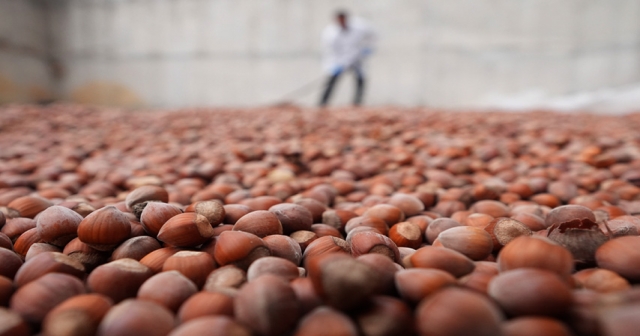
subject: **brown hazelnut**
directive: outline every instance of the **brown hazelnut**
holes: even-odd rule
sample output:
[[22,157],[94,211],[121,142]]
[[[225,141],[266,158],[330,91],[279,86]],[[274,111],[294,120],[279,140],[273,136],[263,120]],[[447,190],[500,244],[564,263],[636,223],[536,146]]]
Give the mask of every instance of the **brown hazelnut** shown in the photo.
[[5,234],[1,232],[0,233],[0,248],[4,248],[6,249],[13,250],[13,244],[10,238]]
[[115,260],[124,258],[128,258],[136,260],[140,260],[145,256],[155,250],[160,249],[160,245],[157,240],[151,237],[147,236],[141,236],[137,237],[134,237],[127,240],[118,246],[113,252],[110,259]]
[[21,287],[32,281],[36,280],[46,274],[56,272],[71,275],[81,279],[85,277],[85,268],[79,261],[61,253],[57,252],[45,252],[27,261],[18,271],[15,276],[14,282],[17,287]]
[[306,208],[311,212],[313,219],[313,223],[322,223],[322,215],[327,209],[326,205],[314,199],[310,198],[302,198],[295,201],[294,203],[302,206]]
[[624,236],[610,240],[599,247],[596,252],[595,256],[598,267],[612,271],[633,282],[640,281],[640,269],[636,266],[640,260],[640,236]]
[[327,236],[331,236],[339,238],[343,238],[343,237],[339,230],[334,227],[331,226],[326,224],[322,224],[318,223],[319,224],[315,224],[311,225],[311,231],[315,233],[318,237]]
[[570,278],[574,265],[572,255],[568,250],[546,238],[535,236],[520,236],[509,243],[502,249],[498,255],[497,263],[500,270],[502,272],[519,268],[536,268],[545,269],[555,273],[565,279]]
[[272,256],[283,258],[290,261],[296,265],[300,265],[302,258],[302,251],[299,243],[294,240],[290,237],[282,235],[270,235],[263,239],[264,242],[270,250]]
[[109,251],[118,244],[129,238],[131,231],[131,227],[128,219],[124,214],[113,206],[107,206],[91,213],[81,221],[78,227],[78,238],[83,242],[100,251]]
[[370,266],[377,274],[376,276],[379,287],[375,292],[382,295],[392,295],[396,293],[394,279],[396,273],[402,268],[386,256],[376,253],[369,253],[357,257],[356,260],[364,263]]
[[371,303],[365,309],[358,312],[355,319],[364,335],[370,336],[381,335],[409,335],[414,334],[414,320],[412,311],[406,303],[396,298],[387,296],[376,296],[371,299]]
[[346,224],[349,220],[358,216],[353,211],[337,209],[330,209],[323,212],[322,217],[322,223],[326,224],[335,228],[341,232],[344,232]]
[[175,317],[172,312],[163,306],[154,302],[137,299],[128,299],[113,307],[105,316],[99,326],[97,336],[124,335],[128,334],[139,336],[162,336],[167,335],[176,325]]
[[520,317],[507,321],[503,323],[503,331],[505,336],[532,336],[537,335],[560,336],[572,336],[574,334],[569,327],[559,320],[547,317],[531,316],[527,316],[525,317]]
[[294,291],[299,302],[301,306],[301,311],[303,315],[322,305],[322,300],[314,289],[313,284],[310,278],[306,277],[299,277],[290,282],[290,284]]
[[107,259],[107,254],[103,252],[97,250],[82,242],[77,238],[75,238],[67,244],[63,250],[63,254],[68,255],[68,256],[77,260],[84,266],[86,271],[89,272],[99,265],[103,264]]
[[386,256],[395,262],[399,262],[399,252],[395,243],[388,237],[378,233],[367,231],[354,233],[351,237],[347,238],[350,245],[351,254],[355,257],[369,253],[378,253]]
[[357,327],[351,319],[346,315],[329,307],[323,306],[315,309],[303,317],[293,335],[296,336],[310,336],[333,335],[355,336],[359,335]]
[[343,253],[350,253],[350,245],[346,241],[342,239],[329,236],[324,236],[326,237],[321,237],[315,240],[310,244],[303,251],[303,261],[315,256],[317,256],[328,253],[342,252]]
[[35,196],[23,196],[15,199],[8,204],[7,203],[7,207],[19,211],[20,217],[33,218],[38,214],[47,208],[54,204],[47,199]]
[[250,207],[241,204],[227,204],[223,206],[225,213],[225,217],[223,222],[229,224],[235,224],[238,219],[252,211]]
[[28,325],[25,321],[20,315],[13,311],[2,307],[0,307],[0,336],[28,336],[32,334]]
[[261,238],[274,234],[283,234],[283,227],[278,218],[273,212],[262,210],[258,210],[249,213],[240,218],[234,225],[233,230],[236,231],[241,231],[251,233]]
[[492,200],[483,200],[475,203],[471,206],[470,210],[476,213],[481,213],[489,215],[495,218],[501,217],[505,217],[509,215],[509,209],[506,205],[501,202]]
[[135,260],[124,258],[100,266],[93,270],[87,279],[87,287],[93,292],[102,294],[108,297],[116,303],[136,296],[138,290],[143,283],[153,275],[153,272],[146,266]]
[[387,225],[387,226],[391,226],[397,223],[404,221],[405,215],[401,209],[393,205],[389,204],[377,204],[368,209],[363,215],[365,217],[370,217],[382,219]]
[[469,290],[454,288],[445,288],[430,296],[419,304],[416,310],[416,320],[418,332],[422,335],[439,335],[462,336],[468,335],[485,336],[501,335],[501,323],[504,319],[503,315],[500,310],[490,299],[483,295]]
[[173,205],[159,202],[148,202],[145,207],[140,216],[140,223],[146,232],[153,237],[156,237],[164,224],[170,219],[175,216],[182,213],[180,209]]
[[251,336],[252,334],[250,330],[236,322],[232,319],[226,316],[217,315],[219,316],[206,316],[193,319],[186,322],[180,325],[169,334],[169,336],[179,336],[202,335],[222,335],[245,336]]
[[311,213],[308,209],[301,205],[289,203],[282,203],[273,206],[268,210],[274,214],[275,214],[282,226],[284,234],[288,235],[293,232],[301,230],[310,230],[311,226],[313,223],[313,217]]
[[194,251],[179,251],[171,256],[165,261],[162,269],[164,272],[174,270],[179,272],[195,283],[198,288],[202,288],[208,276],[216,267],[215,262],[212,256],[204,252]]
[[36,228],[36,222],[34,219],[22,217],[16,218],[10,218],[7,222],[2,228],[1,232],[7,236],[10,240],[14,241],[23,233],[31,229]]
[[84,294],[75,296],[69,299],[56,306],[52,311],[48,313],[42,325],[42,330],[45,335],[77,335],[92,334],[96,332],[99,324],[114,303],[110,299],[100,294]]
[[196,202],[193,207],[194,212],[204,216],[209,222],[212,226],[216,226],[222,223],[225,217],[225,209],[221,201],[215,200],[208,201],[204,201]]
[[192,296],[183,303],[178,312],[178,317],[181,323],[205,316],[218,315],[233,316],[233,297],[219,292],[213,292],[201,291]]
[[42,242],[40,235],[37,229],[33,228],[28,230],[23,233],[15,240],[13,248],[15,252],[24,258],[29,249],[33,244],[37,243]]
[[0,276],[0,307],[4,307],[8,306],[9,302],[10,299],[14,292],[14,288],[13,281],[10,279],[6,277],[2,276]]
[[593,268],[591,269],[585,269],[575,273],[573,275],[574,280],[584,288],[603,293],[622,291],[629,289],[631,286],[627,280],[614,272],[606,269]]
[[389,238],[399,247],[409,247],[415,249],[421,247],[422,241],[423,233],[418,226],[409,222],[400,222],[391,227],[389,231]]
[[521,268],[504,272],[493,278],[489,284],[488,293],[502,308],[508,315],[513,316],[533,315],[544,316],[556,316],[565,313],[572,303],[571,289],[562,278],[555,273],[543,269],[525,268]]
[[238,231],[224,231],[217,239],[214,252],[215,261],[221,266],[232,264],[246,270],[252,262],[259,258],[271,255],[270,251],[264,242],[257,236],[248,232]]
[[125,202],[127,210],[132,210],[135,205],[147,201],[157,201],[165,203],[169,202],[169,196],[167,192],[164,188],[158,186],[150,185],[146,185],[137,188],[129,193],[126,198]]
[[376,217],[359,216],[353,218],[348,221],[345,227],[345,232],[348,234],[353,230],[358,227],[370,227],[376,230],[379,234],[387,235],[389,230],[388,226],[384,220]]
[[452,286],[456,285],[456,279],[450,273],[436,269],[430,269],[414,268],[399,271],[395,275],[395,285],[400,296],[406,301],[413,304],[417,304],[423,299],[434,293],[438,290],[447,286]]
[[148,254],[141,259],[140,258],[140,263],[148,267],[153,273],[157,273],[161,272],[164,264],[167,259],[179,251],[179,249],[174,247],[165,247],[153,251]]
[[53,245],[45,243],[33,243],[29,248],[25,257],[25,261],[27,261],[40,254],[46,252],[61,252],[63,251],[59,248]]
[[42,241],[56,246],[63,247],[71,240],[77,236],[77,230],[80,223],[84,218],[73,210],[60,206],[51,206],[43,211],[38,217],[36,221],[36,226],[39,234]]
[[49,273],[19,288],[11,298],[10,308],[22,316],[28,322],[37,324],[42,322],[46,315],[58,304],[73,296],[85,293],[84,285],[81,280],[70,275],[59,273]]
[[532,234],[531,230],[524,224],[514,219],[505,217],[500,217],[492,220],[484,229],[485,231],[489,233],[493,243],[493,251],[498,251],[508,243],[519,236],[531,236]]
[[177,271],[168,271],[156,274],[146,280],[140,287],[137,295],[138,299],[151,301],[165,307],[174,312],[176,312],[183,302],[199,291],[193,282]]
[[288,282],[298,277],[299,273],[297,265],[283,258],[267,256],[257,260],[249,266],[247,273],[247,278],[249,282],[265,274],[270,274],[281,277]]
[[317,239],[318,239],[318,235],[315,232],[306,230],[301,230],[291,233],[289,236],[293,241],[297,243],[300,248],[300,249],[303,253],[307,248],[308,245],[312,243]]
[[435,247],[437,242],[438,242],[445,247],[459,252],[473,260],[482,260],[486,258],[491,254],[493,247],[492,238],[487,232],[480,228],[468,226],[460,226],[451,228],[440,233],[434,244]]
[[190,247],[196,246],[206,242],[206,241],[213,236],[213,229],[205,217],[196,213],[182,213],[172,217],[163,225],[158,234],[157,239],[171,246]]
[[438,218],[430,223],[426,229],[425,234],[427,241],[431,244],[436,240],[440,233],[448,229],[455,227],[462,226],[459,222],[449,218]]
[[238,322],[247,326],[259,335],[281,335],[290,332],[295,326],[300,315],[300,305],[294,292],[290,285],[281,278],[276,276],[267,274],[260,277],[242,286],[234,300],[234,312],[235,318]]
[[473,261],[461,253],[447,248],[428,246],[424,246],[419,249],[409,257],[412,267],[423,268],[430,268],[443,270],[451,274],[456,278],[461,277],[472,272],[475,267]]
[[235,293],[235,291],[247,281],[247,272],[233,265],[225,265],[211,272],[208,276],[202,291],[215,292],[222,292],[226,294],[231,292]]

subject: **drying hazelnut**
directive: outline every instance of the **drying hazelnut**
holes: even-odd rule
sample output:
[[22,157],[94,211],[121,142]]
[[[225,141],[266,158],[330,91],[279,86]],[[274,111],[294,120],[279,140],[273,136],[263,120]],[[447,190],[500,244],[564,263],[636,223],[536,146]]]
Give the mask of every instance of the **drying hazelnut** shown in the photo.
[[205,242],[213,236],[213,229],[205,217],[196,213],[183,213],[171,217],[162,227],[158,233],[157,239],[172,246],[178,246],[191,247],[199,245]]
[[288,282],[298,277],[299,274],[297,265],[288,260],[277,257],[268,256],[259,259],[252,263],[247,272],[247,278],[249,282],[265,274],[270,274],[281,277]]
[[501,202],[492,200],[483,200],[475,203],[471,206],[470,210],[476,213],[481,213],[489,215],[495,218],[501,217],[505,217],[509,215],[509,209],[506,205]]
[[216,267],[215,262],[212,256],[204,252],[194,251],[179,251],[171,256],[165,261],[162,269],[164,272],[174,270],[179,272],[195,283],[198,288],[202,288],[208,276]]
[[63,251],[59,248],[53,245],[45,243],[33,243],[29,248],[25,257],[25,261],[27,261],[40,254],[46,252],[61,252]]
[[198,291],[197,287],[193,282],[177,271],[169,271],[156,274],[146,280],[140,287],[137,295],[138,299],[151,301],[161,305],[174,312],[176,312],[183,302]]
[[214,252],[215,261],[221,266],[232,264],[237,266],[243,269],[247,269],[251,263],[259,258],[271,255],[270,251],[264,242],[257,236],[248,232],[238,231],[224,231],[217,239]]
[[397,193],[392,195],[388,202],[390,204],[396,207],[402,211],[405,216],[409,217],[419,215],[425,208],[425,206],[419,198],[415,196],[407,194]]
[[0,307],[4,307],[8,306],[9,302],[10,299],[14,292],[14,286],[12,280],[6,277],[2,276],[0,276]]
[[77,238],[75,238],[67,244],[63,250],[63,254],[68,255],[68,256],[77,260],[84,266],[86,271],[89,272],[99,265],[103,263],[107,260],[107,255],[103,252],[97,250],[82,242]]
[[34,219],[22,217],[16,218],[10,218],[7,222],[2,228],[1,232],[7,236],[10,240],[14,241],[23,233],[31,229],[36,228],[36,222]]
[[36,221],[36,226],[39,234],[42,241],[56,246],[63,247],[71,240],[77,236],[77,232],[78,226],[83,219],[79,214],[72,210],[61,206],[51,206],[43,211],[38,217]]
[[225,210],[222,203],[217,200],[213,200],[209,201],[204,201],[196,202],[194,206],[194,212],[204,216],[209,222],[212,226],[216,226],[222,223],[225,217]]
[[380,218],[374,217],[360,216],[352,218],[348,221],[345,227],[345,231],[347,234],[359,227],[369,227],[375,229],[379,234],[387,235],[389,230],[388,226],[384,220]]
[[524,224],[512,218],[500,217],[492,220],[484,229],[485,231],[489,233],[493,243],[493,250],[497,252],[508,243],[519,236],[531,236],[532,234],[531,230]]
[[417,268],[438,269],[443,270],[451,274],[457,278],[470,273],[474,270],[475,266],[471,259],[459,252],[447,248],[428,246],[424,246],[419,249],[413,254],[409,258],[412,266]]
[[245,205],[239,204],[225,204],[223,207],[225,211],[225,217],[223,222],[229,224],[235,224],[238,219],[252,211],[252,209]]
[[260,277],[242,286],[234,300],[234,313],[235,317],[238,322],[247,326],[259,335],[279,335],[286,334],[294,328],[300,314],[300,305],[293,290],[289,284],[279,277],[267,274]]
[[125,215],[113,206],[107,206],[91,213],[81,221],[78,227],[78,238],[83,242],[100,251],[108,251],[129,237],[131,232],[131,227],[129,221]]
[[42,242],[42,240],[38,231],[35,227],[26,231],[19,236],[14,243],[13,249],[19,255],[24,258],[29,249],[33,244],[37,243]]
[[387,226],[391,226],[397,223],[404,221],[405,215],[402,210],[395,206],[390,204],[378,204],[373,206],[363,213],[363,217],[370,217],[382,219],[387,225]]
[[87,279],[87,287],[93,292],[102,294],[108,297],[116,303],[120,302],[128,298],[135,297],[142,284],[153,275],[153,272],[146,266],[135,260],[124,258],[100,266],[93,270]]
[[356,260],[364,263],[370,266],[377,274],[376,276],[379,287],[374,293],[385,295],[391,295],[395,294],[395,284],[394,282],[395,274],[402,268],[386,256],[376,253],[369,253],[357,257]]
[[304,252],[309,245],[318,238],[317,234],[312,231],[304,230],[299,230],[301,231],[296,231],[290,234],[290,238],[298,244],[302,252]]
[[6,249],[13,250],[13,244],[10,238],[5,234],[1,232],[0,233],[0,248],[4,248]]
[[573,276],[574,279],[586,289],[589,289],[598,292],[604,293],[622,291],[631,288],[631,286],[627,280],[611,270],[594,268],[595,269],[587,269],[576,272]]
[[501,323],[504,318],[499,308],[489,299],[485,296],[472,291],[456,288],[445,288],[430,296],[419,304],[416,310],[416,320],[418,332],[422,335],[439,335],[462,336],[470,335],[483,336],[490,336],[501,335]]
[[337,209],[330,209],[323,212],[322,217],[322,223],[329,225],[335,228],[341,232],[344,232],[347,222],[351,219],[358,216],[353,211]]
[[389,238],[399,247],[409,247],[414,249],[419,248],[422,243],[422,239],[423,233],[418,226],[409,222],[400,222],[390,228],[389,233]]
[[520,213],[516,213],[511,216],[511,218],[520,222],[526,226],[532,231],[546,230],[545,220],[541,216],[534,214],[523,212]]
[[319,224],[315,224],[311,225],[311,231],[315,233],[318,237],[327,236],[331,236],[339,238],[343,238],[343,237],[339,230],[331,226],[326,224],[322,224],[318,223]]
[[572,304],[571,288],[567,285],[565,281],[556,274],[546,270],[530,268],[521,268],[500,273],[498,276],[493,278],[489,284],[488,293],[503,309],[510,316],[534,315],[545,316],[555,316],[563,314]]
[[99,326],[97,336],[123,335],[150,336],[161,336],[168,335],[171,330],[175,327],[176,323],[173,313],[163,306],[151,301],[135,299],[128,299],[113,307],[105,316]]
[[313,283],[310,278],[306,277],[299,277],[290,282],[290,284],[296,295],[301,307],[301,311],[302,315],[303,315],[322,305],[322,300],[317,293],[313,287]]
[[249,213],[240,218],[234,225],[233,230],[236,231],[242,231],[251,233],[261,238],[274,234],[283,234],[283,227],[278,218],[273,212],[262,210],[258,210]]
[[313,223],[322,223],[322,215],[327,209],[326,205],[314,199],[308,198],[302,198],[295,201],[294,203],[302,206],[306,208],[311,212],[313,219]]
[[99,324],[111,307],[113,303],[109,298],[99,294],[83,294],[71,298],[61,303],[48,313],[42,325],[43,334],[56,336],[95,334]]

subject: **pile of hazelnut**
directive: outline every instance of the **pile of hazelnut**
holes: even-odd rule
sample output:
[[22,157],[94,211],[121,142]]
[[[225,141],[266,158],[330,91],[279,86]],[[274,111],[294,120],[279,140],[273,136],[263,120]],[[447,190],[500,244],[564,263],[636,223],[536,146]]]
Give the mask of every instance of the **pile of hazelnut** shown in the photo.
[[526,335],[638,335],[640,329],[640,158],[640,114],[623,117],[550,113],[454,113],[400,108],[312,110],[288,107],[233,110],[128,111],[73,105],[29,106],[17,105],[0,108],[0,336],[153,335]]

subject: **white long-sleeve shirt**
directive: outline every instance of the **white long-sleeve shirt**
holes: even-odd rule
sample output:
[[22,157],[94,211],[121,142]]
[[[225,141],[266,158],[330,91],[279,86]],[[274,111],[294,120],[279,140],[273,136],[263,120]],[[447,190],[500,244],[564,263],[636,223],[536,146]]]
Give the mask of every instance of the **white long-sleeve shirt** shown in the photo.
[[357,17],[349,17],[347,21],[347,30],[342,29],[337,23],[333,23],[326,27],[323,32],[322,39],[324,48],[323,67],[328,72],[332,72],[338,67],[345,69],[352,67],[360,67],[362,61],[366,55],[364,51],[372,49],[376,38],[375,33],[368,23],[362,19]]

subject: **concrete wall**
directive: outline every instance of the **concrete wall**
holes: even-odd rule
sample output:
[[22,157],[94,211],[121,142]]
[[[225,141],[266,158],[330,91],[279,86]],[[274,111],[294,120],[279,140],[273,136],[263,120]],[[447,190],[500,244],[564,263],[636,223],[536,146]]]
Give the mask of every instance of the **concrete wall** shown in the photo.
[[47,12],[43,2],[39,1],[9,0],[0,0],[0,104],[8,102],[33,102],[51,99],[53,95],[53,84],[50,63],[48,56],[48,27]]
[[[320,35],[336,8],[345,8],[369,20],[377,30],[380,38],[377,51],[368,64],[370,77],[366,100],[370,104],[424,105],[442,107],[482,106],[501,99],[535,92],[550,96],[564,95],[640,82],[640,0],[358,0],[346,1],[324,0],[50,0],[48,15],[52,34],[51,53],[64,64],[64,75],[58,83],[61,96],[79,101],[167,107],[190,106],[256,105],[276,102],[282,96],[322,75],[320,64]],[[353,91],[353,78],[344,77],[339,84],[333,103],[348,103]],[[316,104],[320,88],[319,82],[317,88],[296,102]]]

